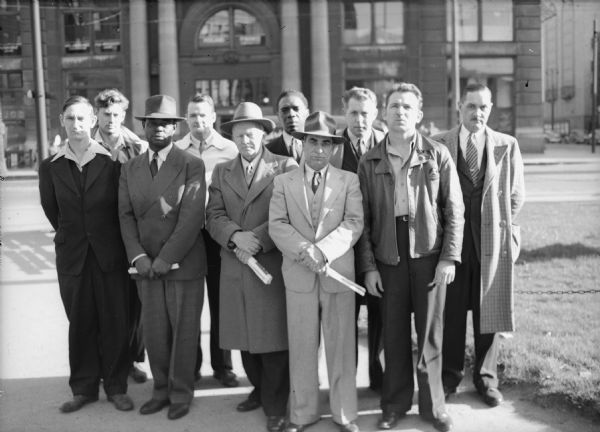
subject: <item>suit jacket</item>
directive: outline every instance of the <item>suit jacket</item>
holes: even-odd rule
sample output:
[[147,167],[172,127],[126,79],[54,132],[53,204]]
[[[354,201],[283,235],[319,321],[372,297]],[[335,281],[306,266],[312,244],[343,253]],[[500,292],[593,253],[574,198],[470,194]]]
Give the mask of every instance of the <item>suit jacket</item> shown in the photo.
[[275,178],[273,194],[270,205],[269,216],[269,233],[275,244],[283,252],[283,262],[282,271],[287,289],[299,292],[309,292],[315,289],[317,278],[324,290],[331,293],[347,291],[347,288],[330,278],[313,272],[298,262],[299,253],[313,243],[321,250],[330,266],[348,278],[354,280],[354,254],[353,247],[363,230],[363,217],[362,198],[357,175],[329,166],[325,179],[322,208],[317,227],[313,226],[306,193],[304,177],[304,163],[300,168]]
[[45,159],[40,166],[39,175],[39,188],[43,210],[56,232],[54,239],[56,254],[56,265],[58,273],[73,275],[81,274],[89,247],[93,250],[102,271],[109,272],[127,269],[127,263],[119,226],[117,194],[120,163],[112,161],[108,155],[97,154],[87,165],[85,183],[83,189],[76,184],[71,169],[69,160],[62,156],[53,161],[54,156]]
[[[269,203],[271,199],[274,179],[277,175],[297,168],[296,162],[291,158],[275,155],[263,148],[261,158],[256,168],[253,180],[249,188],[246,183],[244,171],[240,157],[218,165],[215,169],[209,192],[209,202],[207,208],[207,228],[212,238],[221,245],[222,268],[220,282],[221,291],[220,314],[220,347],[227,349],[239,349],[257,353],[287,350],[287,337],[285,291],[281,270],[282,257],[268,234]],[[262,266],[274,277],[270,285],[263,284],[248,266],[241,263],[228,246],[229,241],[234,232],[241,230],[254,232],[261,242],[262,250],[254,256]]]
[[[480,317],[481,333],[490,333],[514,330],[513,299],[513,285],[514,263],[518,257],[520,248],[520,229],[515,220],[523,205],[525,197],[523,164],[517,140],[513,137],[493,130],[486,126],[486,137],[485,150],[487,154],[487,163],[484,180],[482,200],[480,261],[481,265],[481,296]],[[454,161],[457,161],[460,126],[433,138],[447,146]]]
[[293,157],[293,155],[288,149],[286,145],[282,134],[279,136],[268,142],[265,146],[271,153],[275,154],[289,157]]
[[[331,166],[356,173],[358,172],[358,167],[359,159],[354,149],[348,133],[348,129],[346,128],[339,134],[345,138],[343,145],[336,145],[333,150],[330,162]],[[373,128],[372,131],[367,148],[367,151],[376,146],[380,141],[384,139],[385,135],[384,133]]]
[[206,256],[201,229],[204,224],[205,189],[204,164],[201,160],[173,146],[155,177],[151,176],[147,152],[123,164],[119,189],[119,212],[122,235],[129,261],[142,254],[146,254],[152,259],[158,257],[171,264],[179,264],[180,268],[170,272],[162,278],[172,280],[187,280],[201,278],[206,274]]

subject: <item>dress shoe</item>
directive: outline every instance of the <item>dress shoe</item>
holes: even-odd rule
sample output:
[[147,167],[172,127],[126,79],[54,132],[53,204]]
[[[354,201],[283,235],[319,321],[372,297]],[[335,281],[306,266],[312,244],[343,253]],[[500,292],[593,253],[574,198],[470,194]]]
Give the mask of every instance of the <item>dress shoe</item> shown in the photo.
[[251,411],[257,409],[261,407],[261,403],[255,400],[251,399],[246,399],[246,400],[238,404],[236,408],[238,412],[246,412]]
[[284,430],[285,426],[285,417],[283,416],[268,416],[267,419],[267,430],[273,432],[280,432]]
[[129,376],[132,378],[134,382],[139,383],[145,383],[147,380],[147,376],[146,372],[145,372],[139,368],[134,364],[133,364],[129,371]]
[[78,395],[74,395],[72,400],[68,401],[61,405],[60,411],[64,413],[70,413],[76,411],[80,409],[85,405],[98,400],[98,396]]
[[455,394],[457,392],[457,388],[444,385],[443,388],[444,394],[446,399],[448,399],[449,398],[451,394]]
[[501,404],[503,400],[503,395],[498,389],[493,387],[487,388],[482,384],[481,384],[476,387],[478,392],[482,397],[483,401],[490,407],[495,407]]
[[382,416],[377,425],[378,429],[388,430],[393,428],[398,422],[400,418],[404,416],[404,414],[399,414],[390,410],[389,412],[383,412]]
[[235,374],[230,370],[225,370],[218,372],[214,372],[213,377],[221,383],[225,387],[238,387],[239,383]]
[[168,419],[173,420],[178,419],[188,414],[189,412],[190,404],[188,403],[174,403],[169,406],[168,415],[167,414]]
[[153,414],[162,410],[162,409],[170,404],[170,401],[167,399],[163,400],[151,399],[143,404],[140,408],[139,412],[144,415]]
[[285,432],[302,432],[306,429],[307,425],[301,425],[293,423],[289,423],[286,427],[284,431]]
[[358,426],[353,422],[349,422],[351,423],[343,424],[338,424],[339,431],[342,432],[360,432],[360,430]]
[[114,394],[112,395],[108,395],[107,398],[108,401],[113,403],[116,409],[122,411],[129,411],[133,410],[134,406],[133,402],[130,397],[126,394]]
[[453,422],[450,416],[446,412],[442,412],[436,417],[432,420],[433,425],[438,431],[443,432],[447,432],[451,430],[453,426]]

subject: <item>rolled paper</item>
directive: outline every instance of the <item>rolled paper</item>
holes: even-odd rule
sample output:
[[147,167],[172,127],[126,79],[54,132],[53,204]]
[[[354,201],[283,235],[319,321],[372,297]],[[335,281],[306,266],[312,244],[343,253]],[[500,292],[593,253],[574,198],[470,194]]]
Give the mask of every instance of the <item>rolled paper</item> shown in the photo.
[[[264,284],[268,285],[272,282],[273,278],[267,270],[252,256],[248,260],[247,264],[253,271],[256,275]],[[239,248],[235,248],[236,251]]]
[[330,267],[326,266],[325,274],[335,280],[339,282],[360,295],[363,296],[366,294],[366,289],[358,284],[342,275]]

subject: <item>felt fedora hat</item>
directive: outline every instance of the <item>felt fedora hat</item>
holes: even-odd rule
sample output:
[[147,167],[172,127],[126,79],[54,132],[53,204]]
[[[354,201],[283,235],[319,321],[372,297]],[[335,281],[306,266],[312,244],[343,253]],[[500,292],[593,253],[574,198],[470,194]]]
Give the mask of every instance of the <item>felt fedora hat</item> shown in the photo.
[[177,116],[177,105],[175,99],[167,95],[155,95],[146,99],[145,104],[145,114],[141,116],[135,116],[135,118],[140,120],[151,119],[163,119],[180,121],[185,120],[185,118]]
[[302,139],[309,135],[327,138],[331,138],[333,144],[341,144],[344,142],[344,138],[335,134],[336,127],[336,123],[333,117],[328,113],[321,111],[317,111],[310,114],[305,120],[304,131],[291,132],[295,138]]
[[254,103],[250,102],[242,102],[237,107],[234,113],[232,120],[221,125],[221,131],[227,134],[231,135],[233,125],[244,122],[253,122],[259,125],[264,129],[266,133],[270,133],[275,128],[275,124],[272,120],[263,117],[262,111],[260,107]]

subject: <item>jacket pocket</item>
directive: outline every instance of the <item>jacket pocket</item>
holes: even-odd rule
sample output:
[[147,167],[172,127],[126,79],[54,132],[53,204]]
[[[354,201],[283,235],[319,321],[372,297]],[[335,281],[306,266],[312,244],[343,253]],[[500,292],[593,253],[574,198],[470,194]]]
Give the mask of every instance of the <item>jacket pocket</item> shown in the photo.
[[521,245],[521,241],[520,226],[512,223],[511,229],[512,233],[511,244],[512,259],[513,263],[518,259],[520,252]]

